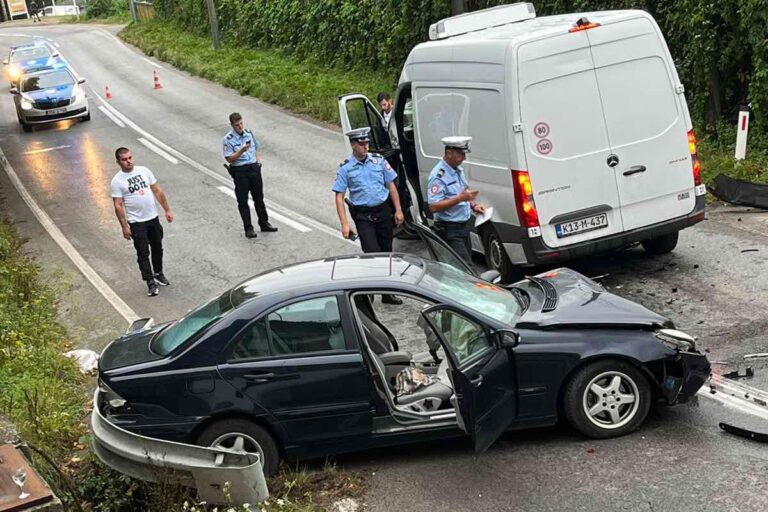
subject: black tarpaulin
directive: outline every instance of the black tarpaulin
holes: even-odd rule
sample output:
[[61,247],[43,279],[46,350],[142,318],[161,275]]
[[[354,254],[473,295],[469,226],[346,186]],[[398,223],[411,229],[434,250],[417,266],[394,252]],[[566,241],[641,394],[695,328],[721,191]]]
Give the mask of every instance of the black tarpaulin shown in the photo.
[[710,188],[710,192],[717,198],[729,203],[736,205],[747,206],[764,209],[768,209],[768,184],[755,183],[743,180],[736,179],[720,174],[714,179],[714,187]]

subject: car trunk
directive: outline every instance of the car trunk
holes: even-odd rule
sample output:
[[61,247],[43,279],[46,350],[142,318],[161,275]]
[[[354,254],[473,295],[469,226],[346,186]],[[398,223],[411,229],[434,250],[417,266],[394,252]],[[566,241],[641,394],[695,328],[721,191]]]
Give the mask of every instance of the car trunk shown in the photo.
[[106,371],[118,368],[160,359],[164,357],[151,351],[149,347],[151,339],[168,324],[167,323],[136,333],[123,335],[108,345],[103,351],[99,359],[99,371]]

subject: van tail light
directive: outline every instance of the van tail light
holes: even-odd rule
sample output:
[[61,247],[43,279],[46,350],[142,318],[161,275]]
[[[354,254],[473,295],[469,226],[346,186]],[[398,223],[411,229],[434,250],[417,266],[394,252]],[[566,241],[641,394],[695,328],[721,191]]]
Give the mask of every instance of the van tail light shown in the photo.
[[694,185],[698,186],[702,184],[701,173],[701,165],[697,150],[696,140],[694,131],[690,130],[687,135],[688,137],[688,141],[689,151],[691,155],[692,165],[692,169],[694,180]]
[[534,202],[532,186],[528,172],[523,170],[512,170],[514,196],[521,226],[527,228],[538,227],[540,224],[538,214]]

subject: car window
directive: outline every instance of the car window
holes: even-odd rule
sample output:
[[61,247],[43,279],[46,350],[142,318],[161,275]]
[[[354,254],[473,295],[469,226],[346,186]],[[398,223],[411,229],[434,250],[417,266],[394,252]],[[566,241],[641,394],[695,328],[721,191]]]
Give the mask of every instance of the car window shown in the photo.
[[29,77],[23,80],[21,92],[27,92],[41,90],[54,87],[66,85],[73,85],[75,82],[74,78],[66,70],[61,70]]
[[426,314],[440,332],[457,360],[460,368],[472,362],[492,348],[492,344],[482,326],[460,314],[451,310],[439,309]]
[[234,347],[232,354],[235,359],[243,359],[261,357],[287,355],[326,351],[345,350],[345,345],[338,305],[336,297],[321,297],[290,304],[271,313],[247,327]]
[[13,51],[10,58],[10,62],[18,62],[26,60],[31,60],[49,56],[49,52],[47,48],[43,46],[35,46],[37,47],[26,48]]
[[212,324],[233,307],[229,299],[229,290],[227,292],[194,310],[164,330],[151,341],[150,348],[154,353],[161,355],[167,355],[208,326]]
[[521,312],[521,306],[512,293],[502,288],[472,276],[447,264],[429,261],[428,260],[425,271],[419,286],[426,288],[457,302],[466,308],[479,314],[487,316],[509,325],[514,325]]

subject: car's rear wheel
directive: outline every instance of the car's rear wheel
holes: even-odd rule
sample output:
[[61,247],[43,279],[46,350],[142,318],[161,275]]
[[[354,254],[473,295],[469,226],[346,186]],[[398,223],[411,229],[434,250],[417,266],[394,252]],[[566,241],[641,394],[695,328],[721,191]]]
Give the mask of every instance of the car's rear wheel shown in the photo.
[[650,408],[652,396],[650,386],[646,377],[639,369],[628,363],[615,360],[600,360],[586,365],[578,371],[568,383],[565,391],[563,407],[566,418],[573,427],[588,437],[596,439],[616,437],[629,433],[638,429],[645,419]]
[[519,280],[522,276],[522,272],[512,264],[496,231],[493,226],[486,226],[483,230],[483,243],[485,254],[486,263],[490,269],[494,269],[500,273],[502,283],[510,283]]
[[675,232],[670,234],[664,235],[641,242],[643,247],[648,254],[657,255],[666,254],[674,250],[678,242],[679,232]]
[[260,426],[250,421],[242,419],[224,419],[207,426],[198,437],[196,443],[201,446],[206,446],[239,452],[258,453],[261,461],[265,476],[272,476],[277,470],[279,459],[279,454],[277,445],[270,433]]

